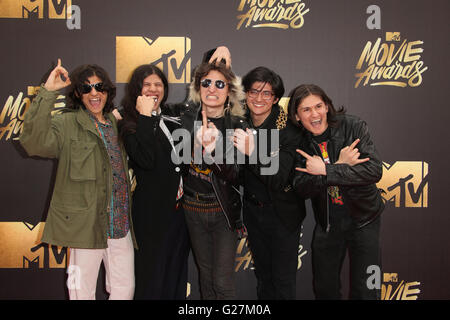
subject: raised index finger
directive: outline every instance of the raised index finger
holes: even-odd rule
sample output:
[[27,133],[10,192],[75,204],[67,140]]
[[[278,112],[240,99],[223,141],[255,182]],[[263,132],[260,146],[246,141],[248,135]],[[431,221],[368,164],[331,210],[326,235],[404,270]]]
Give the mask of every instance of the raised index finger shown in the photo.
[[308,154],[300,149],[297,149],[295,150],[305,158],[307,159],[311,159],[312,157]]
[[351,149],[354,149],[356,145],[360,142],[360,140],[358,137],[350,146]]

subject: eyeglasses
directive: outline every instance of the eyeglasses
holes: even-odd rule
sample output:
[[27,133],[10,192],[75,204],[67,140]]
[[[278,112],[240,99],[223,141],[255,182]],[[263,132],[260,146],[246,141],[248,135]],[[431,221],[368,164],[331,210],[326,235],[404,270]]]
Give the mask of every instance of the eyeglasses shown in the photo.
[[[220,89],[224,89],[227,84],[223,81],[221,80],[217,80],[213,83],[215,83],[216,88]],[[201,83],[202,87],[207,88],[211,86],[212,82],[212,80],[210,79],[205,79],[201,81]]]
[[91,92],[93,87],[96,91],[101,93],[105,91],[106,90],[103,86],[103,83],[101,82],[94,84],[89,84],[83,83],[81,86],[81,90],[82,94],[86,94]]
[[252,98],[256,98],[261,94],[262,99],[266,100],[270,100],[274,94],[273,92],[269,91],[263,91],[254,89],[250,89],[248,92],[248,96]]

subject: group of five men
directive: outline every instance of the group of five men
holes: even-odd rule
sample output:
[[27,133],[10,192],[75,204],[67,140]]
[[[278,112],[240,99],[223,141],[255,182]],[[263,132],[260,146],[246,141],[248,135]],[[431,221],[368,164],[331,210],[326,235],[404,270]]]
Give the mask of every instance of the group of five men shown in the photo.
[[[206,299],[236,299],[233,277],[224,265],[234,266],[235,247],[231,246],[231,255],[223,255],[226,247],[216,243],[226,237],[211,238],[212,249],[206,249],[201,232],[218,217],[225,217],[223,225],[229,232],[245,236],[247,231],[257,279],[257,295],[259,299],[295,299],[300,228],[306,214],[305,200],[310,198],[316,220],[312,246],[314,292],[317,299],[341,299],[340,273],[345,255],[350,252],[350,299],[379,299],[380,292],[367,286],[367,267],[380,264],[380,215],[384,206],[375,183],[382,177],[381,162],[364,121],[334,108],[332,101],[321,88],[315,85],[299,85],[291,91],[287,112],[278,104],[285,91],[281,77],[267,67],[256,67],[244,76],[241,85],[231,71],[227,71],[231,58],[227,48],[220,47],[209,53],[196,71],[190,90],[193,101],[170,108],[165,105],[168,92],[166,76],[156,70],[137,78],[136,93],[127,94],[131,99],[130,108],[125,107],[120,129],[113,114],[116,89],[105,70],[95,65],[83,65],[68,73],[59,60],[27,112],[20,141],[28,154],[59,159],[54,189],[42,241],[70,248],[69,291],[70,299],[94,299],[99,266],[103,260],[106,271],[106,285],[111,299],[181,299],[185,297],[186,265],[190,239],[200,274],[202,297]],[[197,147],[205,158],[213,158],[212,163],[171,163],[161,150],[175,150],[172,134],[178,128],[190,128],[193,156]],[[245,155],[246,163],[213,162],[219,147],[219,135],[231,128],[234,151]],[[51,112],[59,90],[67,88],[67,112],[52,116]],[[157,220],[150,220],[152,210],[148,205],[165,208]],[[128,163],[137,174],[137,189],[132,189]],[[169,182],[155,180],[161,173],[172,179],[169,191],[161,192]],[[170,208],[156,201],[170,192]],[[179,210],[185,210],[189,234],[184,231],[184,219]],[[173,262],[173,248],[180,250],[179,261]],[[263,171],[274,162],[278,163],[275,172]],[[163,254],[154,244],[157,240],[167,252]],[[127,88],[133,90],[133,75]],[[234,112],[241,102],[243,112]],[[221,255],[232,262],[221,263]],[[156,263],[149,254],[166,264]],[[202,121],[195,131],[194,121]],[[147,238],[150,229],[155,237]],[[231,237],[231,243],[236,243],[237,237]],[[167,211],[173,212],[169,222]],[[171,248],[163,246],[171,240]],[[177,218],[177,230],[172,226]],[[213,253],[209,256],[203,253],[208,250]],[[155,277],[142,275],[151,272]],[[218,66],[209,68],[208,62]]]

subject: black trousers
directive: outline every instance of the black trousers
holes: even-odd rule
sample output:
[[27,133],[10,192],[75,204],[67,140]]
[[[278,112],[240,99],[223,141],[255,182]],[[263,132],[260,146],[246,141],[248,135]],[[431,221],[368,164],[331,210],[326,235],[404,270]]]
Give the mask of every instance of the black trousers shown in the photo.
[[248,234],[248,240],[253,259],[257,281],[257,297],[261,300],[291,300],[296,298],[296,279],[298,263],[298,256],[300,232],[300,225],[293,231],[289,231],[281,221],[277,215],[273,206],[269,204],[263,206],[259,206],[247,200],[244,204],[244,222],[247,228]]
[[341,289],[341,271],[345,256],[348,250],[349,257],[350,277],[350,291],[349,298],[360,300],[380,300],[380,289],[372,289],[368,287],[367,281],[372,274],[367,272],[367,268],[372,265],[377,266],[381,269],[381,259],[379,235],[380,233],[380,217],[369,224],[361,228],[356,228],[350,216],[346,215],[335,221],[331,221],[331,230],[327,233],[317,224],[315,228],[312,243],[313,282],[316,299],[326,300],[330,299],[337,300],[342,298]]
[[[186,289],[188,274],[188,258],[190,250],[190,243],[183,210],[181,209],[166,213],[171,216],[171,222],[169,225],[161,226],[160,239],[155,239],[155,234],[153,231],[152,241],[138,241],[139,249],[135,251],[135,294],[134,299],[139,300],[182,300],[186,299]],[[150,208],[148,214],[152,214]],[[150,229],[148,232],[152,233]]]
[[185,209],[185,215],[195,259],[199,272],[201,297],[205,300],[225,300],[236,299],[235,274],[234,270],[236,253],[238,242],[237,233],[229,228],[224,212],[212,212],[208,213],[196,212]]

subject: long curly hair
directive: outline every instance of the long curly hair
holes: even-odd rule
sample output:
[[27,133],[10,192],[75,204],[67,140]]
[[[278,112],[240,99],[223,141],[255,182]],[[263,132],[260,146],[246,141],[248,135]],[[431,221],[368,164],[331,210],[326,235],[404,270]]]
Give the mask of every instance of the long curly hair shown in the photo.
[[107,100],[103,110],[103,114],[107,113],[112,111],[114,107],[113,101],[116,95],[116,88],[110,79],[108,73],[101,67],[97,65],[93,64],[93,65],[88,64],[79,66],[72,71],[69,75],[71,83],[66,90],[66,107],[72,109],[78,109],[81,107],[85,108],[82,99],[82,84],[86,83],[89,77],[96,76],[103,82],[103,87],[107,93]]
[[163,72],[158,67],[149,64],[145,64],[138,67],[134,70],[128,83],[125,90],[125,95],[122,100],[123,112],[123,118],[119,123],[119,129],[121,138],[130,133],[134,133],[136,130],[136,125],[138,116],[138,112],[136,109],[136,103],[137,97],[141,95],[144,79],[153,74],[155,74],[160,78],[163,83],[164,89],[164,96],[160,102],[160,106],[164,105],[167,99],[169,92],[168,80]]

